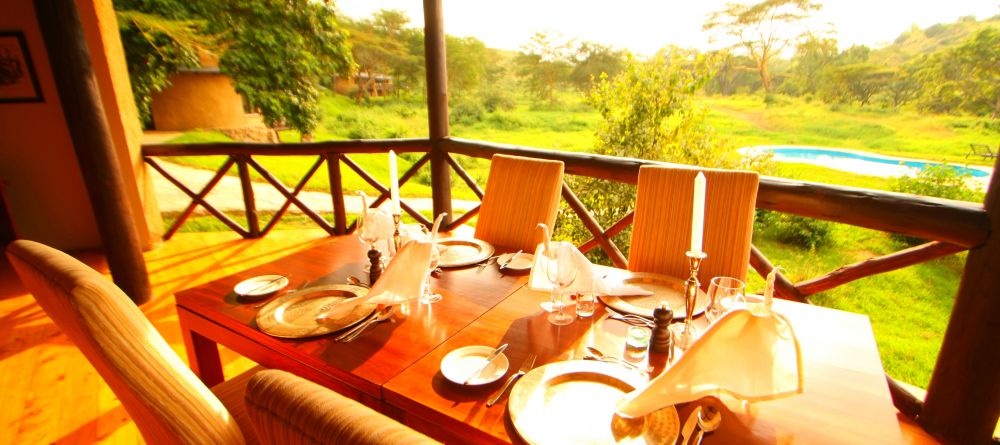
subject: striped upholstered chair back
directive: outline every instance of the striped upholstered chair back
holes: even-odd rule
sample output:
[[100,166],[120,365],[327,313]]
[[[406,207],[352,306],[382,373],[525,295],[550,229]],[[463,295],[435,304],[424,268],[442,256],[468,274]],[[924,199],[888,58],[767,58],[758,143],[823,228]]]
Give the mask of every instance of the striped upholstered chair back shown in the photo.
[[563,162],[502,155],[493,155],[485,192],[476,225],[475,237],[495,245],[532,252],[537,244],[542,242],[542,233],[536,226],[542,222],[551,229],[555,223],[560,197],[564,167]]
[[634,223],[629,256],[629,270],[639,272],[655,272],[684,279],[689,275],[688,260],[684,253],[690,249],[694,178],[700,170],[706,177],[706,194],[703,250],[708,256],[701,266],[699,277],[702,287],[707,289],[710,279],[717,276],[729,276],[745,281],[749,262],[755,205],[760,177],[755,172],[658,166],[642,166],[639,173]]
[[437,443],[429,438],[364,405],[307,380],[281,370],[265,370],[254,375],[250,380],[245,393],[247,412],[262,444],[285,445],[347,444],[365,445],[398,444],[402,445],[427,444]]
[[119,398],[147,442],[153,444],[241,444],[245,441],[240,427],[220,400],[189,370],[137,307],[122,291],[101,274],[65,253],[33,241],[17,240],[7,248],[7,255],[23,283],[54,322],[79,348]]

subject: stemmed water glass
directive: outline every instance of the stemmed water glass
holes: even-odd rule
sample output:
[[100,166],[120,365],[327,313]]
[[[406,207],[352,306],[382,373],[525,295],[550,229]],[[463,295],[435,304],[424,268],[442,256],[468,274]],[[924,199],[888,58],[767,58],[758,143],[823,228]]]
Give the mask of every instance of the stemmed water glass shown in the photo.
[[563,297],[566,289],[577,277],[577,269],[573,261],[572,253],[568,251],[573,246],[563,243],[558,243],[553,248],[545,267],[547,277],[553,284],[552,298],[554,302],[554,310],[548,315],[548,321],[555,325],[566,325],[571,323],[575,317],[565,312]]
[[729,277],[715,277],[711,279],[708,294],[710,301],[709,307],[706,310],[706,316],[709,321],[713,322],[721,317],[744,302],[745,284],[741,281],[737,279]]

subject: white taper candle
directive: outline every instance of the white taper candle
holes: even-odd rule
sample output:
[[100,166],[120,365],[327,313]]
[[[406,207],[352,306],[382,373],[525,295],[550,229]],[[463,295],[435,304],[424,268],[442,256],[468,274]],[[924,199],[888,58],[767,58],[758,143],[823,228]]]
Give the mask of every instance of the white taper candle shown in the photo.
[[705,204],[706,179],[702,172],[699,172],[694,181],[693,210],[692,209],[691,244],[690,250],[698,255],[702,252]]
[[397,161],[394,151],[390,150],[389,153],[389,165],[390,187],[390,193],[392,209],[393,214],[400,214],[400,204]]

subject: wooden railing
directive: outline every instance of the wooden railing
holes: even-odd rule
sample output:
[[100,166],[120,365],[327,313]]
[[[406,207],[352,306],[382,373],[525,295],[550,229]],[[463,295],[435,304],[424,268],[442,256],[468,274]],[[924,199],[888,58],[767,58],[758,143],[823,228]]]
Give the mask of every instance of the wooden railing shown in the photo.
[[[347,226],[342,183],[342,166],[346,165],[380,193],[370,206],[377,207],[390,197],[388,187],[375,179],[347,155],[356,153],[419,152],[425,154],[399,179],[403,185],[428,163],[431,143],[426,139],[345,141],[298,144],[240,144],[152,145],[144,147],[145,161],[191,198],[191,202],[165,233],[165,238],[171,237],[199,205],[243,237],[259,237],[269,232],[293,204],[331,235],[351,232],[353,225]],[[982,205],[895,193],[766,177],[762,177],[756,207],[760,208],[927,239],[928,243],[883,256],[844,266],[822,276],[794,283],[779,273],[776,288],[781,297],[807,302],[807,297],[858,279],[924,262],[981,245],[988,238],[990,221]],[[647,160],[555,151],[451,138],[442,141],[445,159],[453,172],[481,199],[483,190],[453,157],[459,155],[488,159],[497,153],[563,161],[567,174],[632,184],[636,183],[640,166],[655,163]],[[600,247],[617,267],[627,267],[627,260],[612,238],[632,223],[632,213],[604,229],[570,187],[563,183],[563,198],[593,237],[578,246],[585,252]],[[175,156],[218,156],[229,156],[213,177],[197,194],[170,174],[153,158]],[[248,227],[243,227],[207,202],[205,197],[234,165],[238,167]],[[332,225],[296,197],[325,162],[327,167],[334,212]],[[255,160],[253,156],[316,156],[316,160],[295,186],[290,189]],[[261,229],[258,219],[249,173],[251,167],[287,200]],[[750,265],[763,277],[775,268],[760,250],[753,246]],[[467,222],[479,212],[478,205],[464,214],[456,216],[446,228],[452,229]],[[431,221],[404,202],[400,205],[406,213],[428,227]]]

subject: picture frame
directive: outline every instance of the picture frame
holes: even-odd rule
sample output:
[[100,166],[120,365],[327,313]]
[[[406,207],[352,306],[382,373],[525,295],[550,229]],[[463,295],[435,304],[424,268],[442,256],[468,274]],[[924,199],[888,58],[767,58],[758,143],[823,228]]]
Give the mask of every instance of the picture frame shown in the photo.
[[0,103],[39,102],[44,101],[37,76],[23,32],[16,30],[0,30]]

